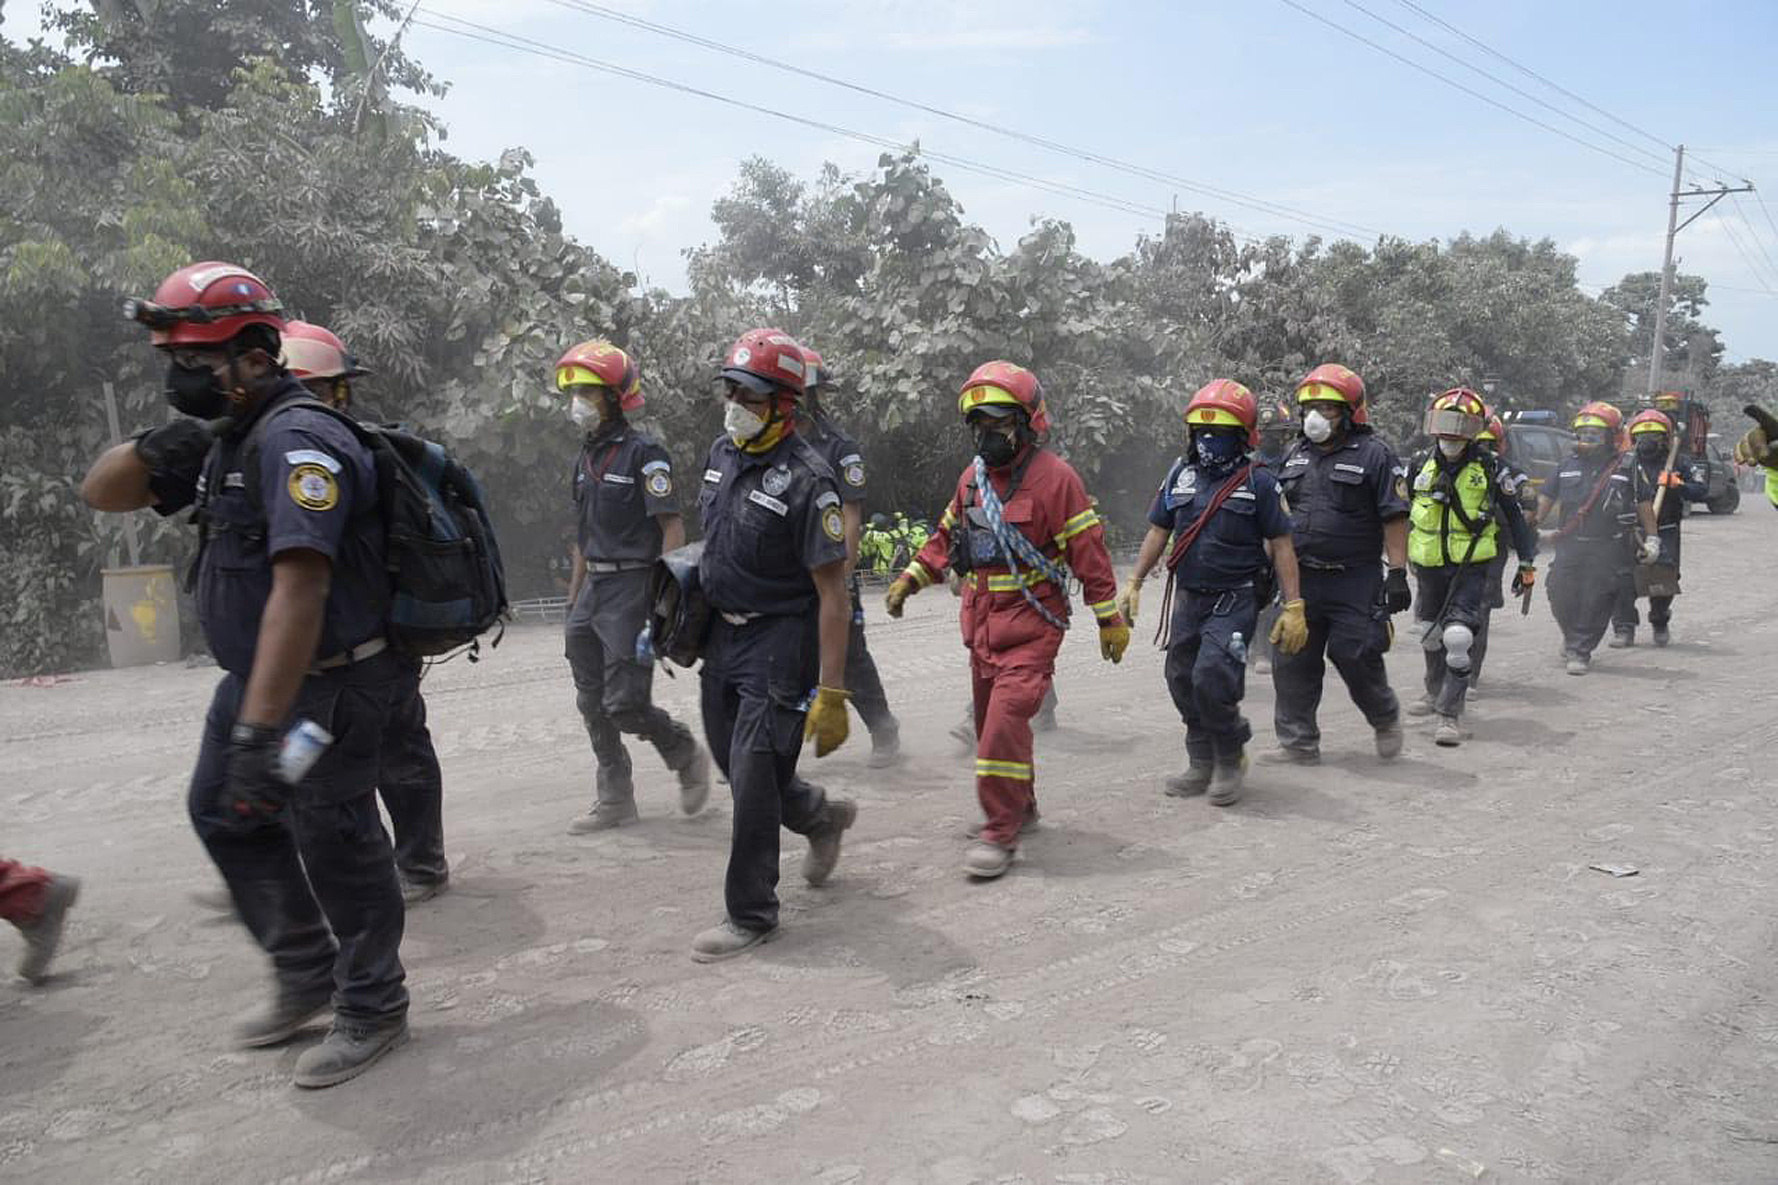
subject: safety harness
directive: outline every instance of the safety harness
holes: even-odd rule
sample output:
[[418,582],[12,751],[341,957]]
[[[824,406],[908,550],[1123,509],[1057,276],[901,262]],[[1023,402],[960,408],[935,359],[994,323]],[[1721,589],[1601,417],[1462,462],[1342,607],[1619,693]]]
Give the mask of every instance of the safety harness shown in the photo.
[[[1067,589],[1067,574],[1059,565],[1049,559],[1021,532],[1005,521],[1004,504],[991,483],[985,461],[978,455],[974,461],[975,486],[984,518],[1011,576],[1019,578],[1021,563],[1063,591]],[[1019,591],[1029,606],[1054,628],[1064,632],[1070,627],[1066,617],[1059,617],[1039,601],[1026,581],[1018,580]],[[1023,473],[1022,465],[1009,490],[1009,497],[1016,491],[1018,479]]]
[[1239,469],[1215,492],[1204,510],[1177,538],[1165,561],[1168,572],[1168,578],[1162,601],[1155,640],[1157,646],[1164,647],[1169,644],[1173,601],[1175,594],[1177,569],[1194,543],[1211,519],[1230,497],[1251,477],[1255,466],[1250,462]]

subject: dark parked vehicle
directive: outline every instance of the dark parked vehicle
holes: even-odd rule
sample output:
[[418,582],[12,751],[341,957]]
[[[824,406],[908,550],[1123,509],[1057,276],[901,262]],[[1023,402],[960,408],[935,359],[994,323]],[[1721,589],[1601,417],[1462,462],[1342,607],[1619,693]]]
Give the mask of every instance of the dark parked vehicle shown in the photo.
[[1556,471],[1562,460],[1572,452],[1575,437],[1573,433],[1551,423],[1535,422],[1529,418],[1539,413],[1526,413],[1504,425],[1507,435],[1508,458],[1514,465],[1528,474],[1534,488],[1541,491]]

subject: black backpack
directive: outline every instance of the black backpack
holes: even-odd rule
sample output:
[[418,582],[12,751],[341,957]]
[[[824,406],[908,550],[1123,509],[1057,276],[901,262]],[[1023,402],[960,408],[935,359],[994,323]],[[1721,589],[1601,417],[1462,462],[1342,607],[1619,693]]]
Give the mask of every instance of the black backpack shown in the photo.
[[292,406],[322,411],[349,427],[374,458],[378,488],[378,515],[384,525],[390,589],[384,624],[390,645],[414,657],[436,657],[467,647],[471,661],[478,659],[480,635],[500,625],[501,632],[491,644],[497,646],[510,611],[501,557],[480,482],[440,445],[396,427],[365,424],[317,399],[302,398],[279,404],[255,423],[241,449],[240,464],[247,495],[261,512],[259,454],[263,433],[272,418]]

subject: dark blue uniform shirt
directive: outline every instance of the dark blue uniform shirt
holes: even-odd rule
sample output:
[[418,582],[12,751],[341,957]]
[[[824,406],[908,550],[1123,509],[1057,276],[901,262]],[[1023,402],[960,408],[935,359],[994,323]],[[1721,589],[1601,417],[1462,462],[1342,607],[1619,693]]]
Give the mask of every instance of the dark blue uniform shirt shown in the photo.
[[670,458],[662,445],[652,437],[626,426],[611,434],[589,433],[579,454],[572,477],[572,493],[577,512],[577,542],[583,558],[592,561],[649,562],[661,556],[662,532],[656,516],[679,514]]
[[[1614,457],[1608,452],[1589,460],[1575,452],[1561,462],[1555,475],[1548,480],[1541,493],[1557,505],[1557,519],[1542,525],[1568,532],[1563,538],[1581,542],[1595,542],[1620,539],[1635,525],[1637,492],[1634,476],[1635,456]],[[1604,476],[1608,466],[1612,473],[1602,493],[1581,522],[1570,524]]]
[[1404,468],[1386,443],[1369,431],[1355,431],[1330,451],[1302,439],[1285,457],[1279,480],[1288,503],[1294,546],[1299,559],[1330,565],[1351,566],[1380,563],[1383,550],[1383,524],[1408,515],[1409,507]]
[[[1275,477],[1256,465],[1250,475],[1235,489],[1207,523],[1181,561],[1175,575],[1178,585],[1188,589],[1212,591],[1247,586],[1268,560],[1263,541],[1292,533]],[[1202,515],[1219,489],[1231,479],[1232,473],[1208,474],[1200,466],[1176,460],[1151,505],[1147,519],[1153,526],[1175,533],[1188,529]]]
[[705,541],[700,567],[700,583],[711,605],[720,611],[769,615],[810,613],[819,600],[810,571],[846,557],[841,496],[833,473],[809,443],[794,434],[763,455],[744,452],[725,435],[712,445],[699,498]]
[[866,497],[867,475],[865,462],[858,443],[825,414],[818,419],[807,419],[801,422],[800,433],[828,465],[835,479],[843,504],[863,503]]
[[[322,410],[300,407],[278,410],[281,404],[309,394],[294,378],[285,380],[260,415],[271,417],[255,435],[247,424],[213,445],[197,490],[198,519],[204,538],[197,569],[197,612],[210,649],[224,671],[245,676],[251,670],[262,614],[272,588],[272,561],[284,552],[301,549],[320,553],[332,561],[332,578],[316,660],[332,657],[380,635],[389,593],[374,460],[350,429]],[[258,496],[250,498],[240,455],[251,434],[258,438]]]

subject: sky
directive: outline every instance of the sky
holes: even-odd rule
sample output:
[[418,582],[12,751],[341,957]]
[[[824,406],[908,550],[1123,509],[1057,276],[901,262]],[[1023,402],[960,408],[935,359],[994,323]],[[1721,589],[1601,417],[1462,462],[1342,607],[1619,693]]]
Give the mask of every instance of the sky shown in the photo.
[[[1550,238],[1576,257],[1590,291],[1660,266],[1675,143],[1688,145],[1688,177],[1702,183],[1751,179],[1764,195],[1730,197],[1679,235],[1677,265],[1710,281],[1707,321],[1722,330],[1730,361],[1778,357],[1778,103],[1770,87],[1769,52],[1778,42],[1778,5],[1768,0],[1491,0],[1181,0],[1175,3],[1105,3],[1094,0],[730,0],[420,0],[417,22],[447,26],[450,17],[817,122],[1116,199],[1129,210],[938,162],[933,167],[972,218],[1008,246],[1040,215],[1070,221],[1086,253],[1111,259],[1160,226],[1165,208],[1202,211],[1246,232],[1449,239],[1464,231]],[[403,36],[406,48],[452,88],[432,105],[448,126],[451,151],[482,160],[519,145],[536,156],[536,175],[576,237],[654,285],[682,287],[685,249],[713,239],[710,204],[733,185],[742,159],[763,155],[810,181],[829,160],[848,173],[868,173],[884,149],[839,133],[414,24]],[[620,22],[590,9],[610,10],[1149,171],[1146,177]],[[35,30],[34,5],[16,0],[3,11],[9,38]],[[1276,206],[1337,226],[1309,227]]]

